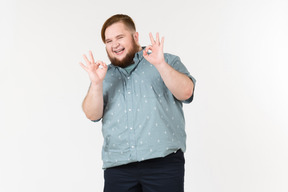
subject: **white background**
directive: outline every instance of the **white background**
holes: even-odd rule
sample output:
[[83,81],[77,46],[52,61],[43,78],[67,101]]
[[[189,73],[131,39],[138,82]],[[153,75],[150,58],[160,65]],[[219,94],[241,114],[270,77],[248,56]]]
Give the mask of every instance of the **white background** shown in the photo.
[[83,54],[92,50],[97,59],[109,62],[100,35],[102,24],[107,18],[117,13],[129,14],[135,21],[141,45],[149,44],[149,31],[165,36],[164,51],[179,55],[186,66],[197,81],[194,101],[185,107],[187,139],[185,192],[288,192],[288,109],[287,99],[288,45],[288,0],[209,0],[163,1],[147,0],[143,1],[51,0],[0,0],[0,169],[0,192],[56,192],[103,191],[103,175],[101,157],[102,136],[101,131],[101,123],[93,123],[86,119],[81,109],[81,104],[89,85],[88,75],[79,65]]

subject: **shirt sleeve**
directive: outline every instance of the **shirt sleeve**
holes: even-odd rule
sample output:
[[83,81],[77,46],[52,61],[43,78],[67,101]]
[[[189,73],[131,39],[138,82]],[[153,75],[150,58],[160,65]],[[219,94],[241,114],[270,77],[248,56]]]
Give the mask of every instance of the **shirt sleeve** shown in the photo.
[[166,62],[176,70],[179,72],[184,74],[188,76],[192,81],[194,85],[193,89],[193,93],[191,97],[186,100],[182,101],[184,103],[191,103],[193,100],[194,96],[194,92],[195,88],[196,80],[190,73],[185,66],[181,61],[180,57],[169,54],[165,54]]

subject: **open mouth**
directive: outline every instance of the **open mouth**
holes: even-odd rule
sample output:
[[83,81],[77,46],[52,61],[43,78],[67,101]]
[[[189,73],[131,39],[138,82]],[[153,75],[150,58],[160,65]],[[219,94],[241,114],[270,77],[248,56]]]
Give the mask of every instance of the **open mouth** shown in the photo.
[[123,48],[121,49],[115,50],[113,51],[115,54],[120,55],[124,52],[125,48]]

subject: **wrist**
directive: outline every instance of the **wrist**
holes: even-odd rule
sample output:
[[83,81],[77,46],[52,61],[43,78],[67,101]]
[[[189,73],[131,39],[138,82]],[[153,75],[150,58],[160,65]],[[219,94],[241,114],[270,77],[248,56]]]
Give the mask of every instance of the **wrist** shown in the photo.
[[154,66],[156,67],[158,71],[160,71],[166,68],[168,68],[166,67],[170,65],[164,61],[161,62],[157,65]]
[[96,81],[91,81],[91,82],[90,86],[94,88],[102,88],[103,84],[103,81],[95,82]]

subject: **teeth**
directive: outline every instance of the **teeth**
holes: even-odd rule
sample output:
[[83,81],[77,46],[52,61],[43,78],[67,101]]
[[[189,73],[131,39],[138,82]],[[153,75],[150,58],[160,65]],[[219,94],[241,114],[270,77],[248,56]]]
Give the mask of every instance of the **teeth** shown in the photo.
[[118,53],[124,50],[125,49],[120,49],[122,50],[113,51],[116,53]]

